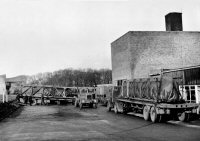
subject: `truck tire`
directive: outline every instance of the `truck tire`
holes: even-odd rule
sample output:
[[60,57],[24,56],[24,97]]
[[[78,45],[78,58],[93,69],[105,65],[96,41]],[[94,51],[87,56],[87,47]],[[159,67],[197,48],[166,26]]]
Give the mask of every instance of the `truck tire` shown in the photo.
[[157,114],[155,106],[152,106],[150,112],[150,116],[151,120],[153,123],[157,122]]
[[97,107],[97,103],[94,103],[93,106],[96,110]]
[[75,102],[74,106],[77,107],[78,107],[78,103],[76,99]]
[[189,115],[187,113],[183,112],[182,113],[178,113],[178,115],[177,115],[179,120],[183,122],[185,122],[189,119]]
[[114,105],[114,110],[115,114],[118,114],[119,113],[118,110],[116,102]]
[[37,105],[37,100],[35,99],[33,99],[32,105]]
[[184,112],[180,113],[178,113],[177,117],[178,115],[178,120],[182,121],[183,122],[187,120],[187,114]]
[[109,101],[107,104],[107,108],[110,113],[111,110],[111,105]]
[[149,108],[150,110],[149,106],[145,106],[143,109],[143,114],[144,120],[148,121],[150,118],[150,113]]
[[81,110],[83,106],[81,102],[79,105],[80,110]]

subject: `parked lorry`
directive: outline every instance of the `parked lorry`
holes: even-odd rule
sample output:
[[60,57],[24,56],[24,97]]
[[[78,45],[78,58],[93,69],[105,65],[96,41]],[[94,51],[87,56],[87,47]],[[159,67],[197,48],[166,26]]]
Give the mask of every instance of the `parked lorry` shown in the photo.
[[185,100],[183,95],[180,93],[180,89],[179,87],[192,81],[191,77],[186,77],[185,68],[181,69],[171,70],[163,70],[158,74],[153,74],[148,78],[128,80],[123,80],[122,86],[115,86],[109,99],[108,106],[109,112],[112,108],[115,113],[121,112],[124,113],[133,112],[142,115],[145,120],[150,120],[153,122],[159,122],[166,121],[172,119],[178,119],[181,121],[190,121],[192,117],[197,117],[199,104],[195,102],[189,102]]
[[95,87],[80,87],[79,89],[79,93],[75,100],[75,107],[79,107],[81,109],[86,106],[89,107],[97,108],[97,103],[96,94],[95,90],[96,91]]
[[113,84],[99,84],[98,86],[97,84],[96,91],[96,95],[99,103],[105,106],[107,106],[108,101],[108,97],[110,96],[112,92]]

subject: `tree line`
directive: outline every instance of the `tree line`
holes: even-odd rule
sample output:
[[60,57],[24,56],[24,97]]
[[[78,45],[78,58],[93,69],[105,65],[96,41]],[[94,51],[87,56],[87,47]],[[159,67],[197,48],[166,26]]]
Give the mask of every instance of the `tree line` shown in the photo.
[[98,69],[100,70],[92,69],[73,69],[69,68],[71,69],[58,70],[58,71],[42,73],[39,73],[35,75],[29,77],[27,81],[28,84],[43,85],[63,86],[66,87],[89,87],[96,86],[99,84],[108,84],[112,83],[112,71],[109,69]]

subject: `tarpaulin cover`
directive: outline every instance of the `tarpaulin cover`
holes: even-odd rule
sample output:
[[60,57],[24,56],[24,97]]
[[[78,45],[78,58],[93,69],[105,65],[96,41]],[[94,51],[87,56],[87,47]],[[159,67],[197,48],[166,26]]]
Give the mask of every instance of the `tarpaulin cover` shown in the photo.
[[[122,96],[125,97],[127,96],[132,98],[136,98],[147,99],[162,102],[176,102],[180,100],[180,94],[178,88],[178,84],[172,79],[173,78],[168,76],[164,76],[160,79],[161,78],[152,79],[154,78],[142,79],[137,79],[127,82],[130,84],[124,83],[127,87],[123,86]],[[124,93],[127,93],[127,88],[129,89],[128,94],[128,95]]]
[[181,99],[181,95],[179,91],[178,84],[176,81],[174,81],[172,77],[164,76],[163,75],[161,83],[161,87],[159,97],[158,99],[164,101],[168,102],[172,102],[179,101]]

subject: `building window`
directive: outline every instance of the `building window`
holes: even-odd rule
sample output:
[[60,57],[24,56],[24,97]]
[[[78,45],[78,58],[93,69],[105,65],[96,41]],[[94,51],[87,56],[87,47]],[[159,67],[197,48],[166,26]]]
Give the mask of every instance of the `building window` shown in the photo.
[[117,82],[117,86],[122,86],[122,81],[124,80],[118,80]]

